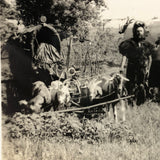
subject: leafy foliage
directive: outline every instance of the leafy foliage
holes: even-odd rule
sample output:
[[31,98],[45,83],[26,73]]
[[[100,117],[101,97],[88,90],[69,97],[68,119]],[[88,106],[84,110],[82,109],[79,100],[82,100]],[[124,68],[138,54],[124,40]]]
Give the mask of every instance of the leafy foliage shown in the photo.
[[97,17],[98,15],[98,10],[99,10],[101,6],[106,6],[104,2],[104,0],[57,0],[27,0],[29,1],[23,0],[16,0],[17,4],[17,8],[21,13],[21,17],[26,25],[35,24],[39,23],[40,17],[43,15],[47,17],[47,23],[50,23],[56,25],[64,30],[64,31],[73,30],[75,31],[82,21],[85,21],[90,20]]
[[[78,30],[77,35],[78,38],[79,36],[79,41],[78,41],[73,38],[72,49],[72,51],[70,57],[70,64],[76,66],[81,69],[81,73],[85,72],[86,75],[94,75],[102,73],[105,73],[105,69],[107,68],[106,63],[110,66],[119,66],[121,61],[121,55],[119,54],[118,47],[119,40],[121,35],[117,34],[117,30],[106,28],[104,28],[100,25],[96,25],[97,27],[90,26],[88,32],[84,30],[80,32]],[[66,53],[67,49],[67,40],[63,40],[62,43],[62,49],[63,53]],[[80,42],[81,38],[83,41],[83,37],[84,39],[83,43],[82,41]],[[87,71],[89,71],[89,73],[87,73],[86,74]]]
[[13,118],[10,119],[10,121],[7,126],[9,131],[8,136],[11,138],[29,137],[32,138],[36,137],[42,139],[47,139],[64,136],[75,140],[77,139],[82,140],[87,140],[88,143],[94,143],[106,141],[119,141],[119,142],[123,140],[129,142],[129,143],[136,142],[136,136],[129,127],[125,124],[118,124],[118,125],[107,122],[109,121],[105,118],[100,120],[96,119],[94,119],[90,120],[86,118],[80,119],[74,114],[71,115],[67,114],[57,114],[53,112],[49,112],[47,113],[43,113],[39,115],[35,114],[31,115],[24,115],[20,113],[16,113]]
[[3,0],[1,1],[0,2],[0,9],[1,7],[0,14],[0,19],[1,23],[0,27],[1,39],[3,45],[4,41],[8,39],[11,35],[12,34],[15,32],[16,32],[17,28],[16,25],[18,24],[14,25],[14,24],[7,21],[6,19],[10,19],[14,21],[15,22],[17,22],[16,18],[17,20],[19,17],[19,12],[17,11],[15,6],[13,6],[15,5],[11,6],[8,4]]
[[0,11],[0,15],[5,18],[13,19],[18,18],[19,13],[16,9],[15,5],[11,6],[7,3],[6,4],[5,0],[1,0],[0,3],[1,10]]

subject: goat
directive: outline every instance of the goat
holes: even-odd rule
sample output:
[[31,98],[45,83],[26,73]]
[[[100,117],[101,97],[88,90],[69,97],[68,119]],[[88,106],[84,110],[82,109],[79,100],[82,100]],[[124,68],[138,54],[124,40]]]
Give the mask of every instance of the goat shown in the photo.
[[[89,95],[90,101],[94,103],[98,103],[107,101],[112,100],[117,98],[121,98],[119,97],[122,96],[123,89],[124,89],[123,85],[124,81],[130,81],[119,73],[115,73],[117,74],[114,74],[110,77],[104,77],[96,79],[94,79],[89,83],[88,87],[89,91]],[[124,100],[120,100],[122,113],[123,113],[123,121],[125,121],[125,109]],[[114,118],[117,123],[117,111],[115,105],[115,103],[112,104]],[[110,109],[110,104],[108,107],[108,113]]]
[[39,81],[37,81],[33,83],[32,92],[32,97],[29,101],[23,100],[19,101],[19,105],[24,107],[26,109],[31,110],[29,111],[37,113],[41,112],[42,108],[46,105],[51,103],[51,96],[49,91],[47,87],[44,83],[45,82]]
[[69,89],[67,84],[65,84],[58,80],[54,81],[52,81],[50,87],[49,85],[49,89],[51,96],[51,101],[54,107],[54,109],[53,107],[54,111],[59,109],[61,107],[68,106],[71,98],[70,95]]

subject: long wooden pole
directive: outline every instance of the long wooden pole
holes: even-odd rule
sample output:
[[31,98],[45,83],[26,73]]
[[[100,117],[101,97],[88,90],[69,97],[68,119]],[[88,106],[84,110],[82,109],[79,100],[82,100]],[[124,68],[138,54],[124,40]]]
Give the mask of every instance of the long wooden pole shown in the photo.
[[73,37],[71,36],[68,43],[68,50],[66,63],[67,69],[69,69],[70,57],[71,52],[72,48],[72,41]]
[[55,111],[57,113],[71,112],[83,110],[94,108],[102,105],[113,103],[121,100],[128,99],[134,97],[134,95],[130,95],[132,96],[128,96],[124,97],[109,101],[97,104],[85,107],[75,108],[65,110]]

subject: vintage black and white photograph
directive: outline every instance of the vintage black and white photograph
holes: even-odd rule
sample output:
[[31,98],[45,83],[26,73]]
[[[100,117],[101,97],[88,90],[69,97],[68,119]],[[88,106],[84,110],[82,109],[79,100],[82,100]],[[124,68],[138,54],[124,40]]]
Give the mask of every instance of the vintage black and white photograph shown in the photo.
[[1,64],[1,159],[4,160],[160,160],[160,124],[160,0],[136,0],[132,1],[124,0],[0,0],[0,42]]

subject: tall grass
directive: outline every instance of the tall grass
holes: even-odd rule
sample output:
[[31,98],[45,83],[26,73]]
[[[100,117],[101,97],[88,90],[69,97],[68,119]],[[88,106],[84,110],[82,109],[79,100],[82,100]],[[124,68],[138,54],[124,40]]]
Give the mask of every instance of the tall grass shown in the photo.
[[[47,138],[42,140],[41,138],[37,137],[22,137],[18,139],[8,138],[7,135],[8,131],[3,137],[3,141],[2,145],[3,145],[2,151],[3,159],[8,160],[12,159],[13,160],[35,160],[39,159],[48,160],[52,159],[53,160],[98,160],[102,160],[106,159],[115,160],[159,160],[160,154],[159,150],[160,146],[160,140],[159,142],[160,136],[160,108],[157,104],[153,103],[147,103],[143,105],[136,108],[136,106],[127,110],[127,122],[119,122],[116,126],[120,127],[124,125],[127,127],[131,128],[134,133],[135,133],[137,137],[137,141],[134,143],[129,143],[123,139],[119,141],[113,141],[107,140],[93,144],[89,144],[87,140],[83,139],[74,139],[62,136],[61,135],[53,138]],[[106,119],[101,122],[106,124]]]

